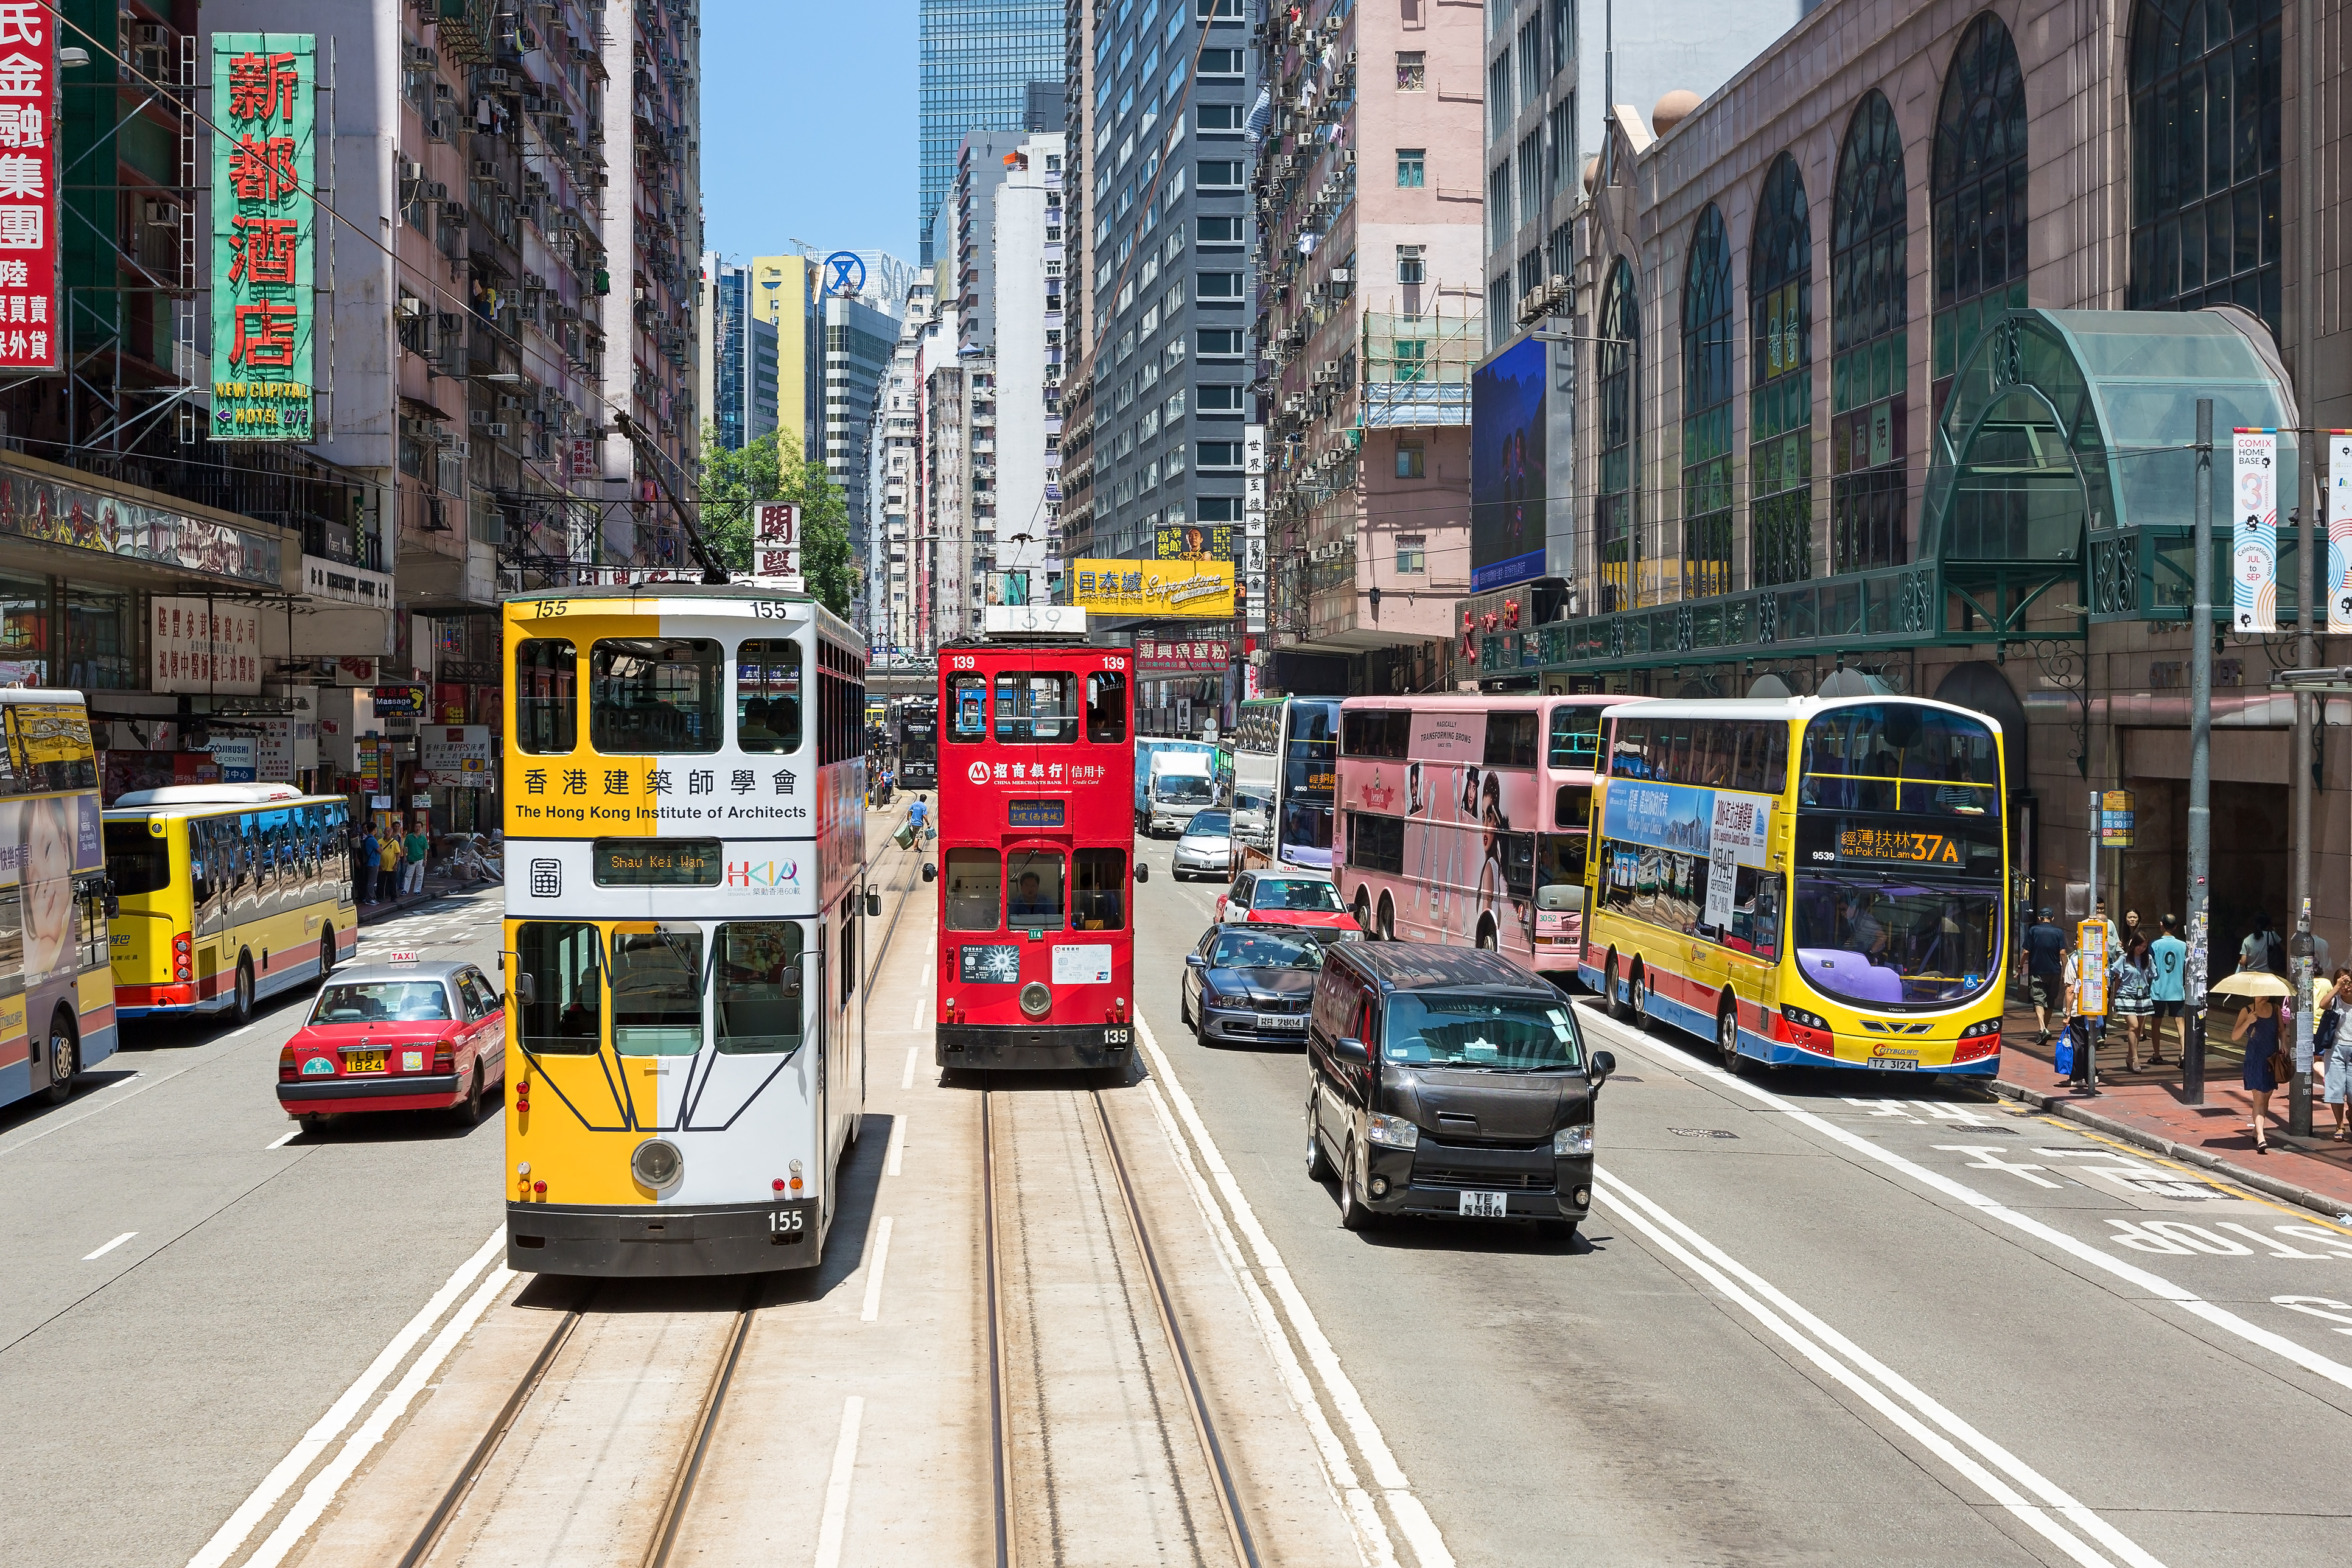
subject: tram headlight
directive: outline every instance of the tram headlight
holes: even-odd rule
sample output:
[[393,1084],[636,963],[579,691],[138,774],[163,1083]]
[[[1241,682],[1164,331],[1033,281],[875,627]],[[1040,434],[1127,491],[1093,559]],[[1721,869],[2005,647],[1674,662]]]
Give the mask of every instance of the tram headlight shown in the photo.
[[1043,1018],[1051,1011],[1053,998],[1051,989],[1042,982],[1033,981],[1023,986],[1019,994],[1019,1004],[1024,1013],[1034,1018]]
[[664,1139],[655,1138],[641,1142],[632,1153],[630,1163],[633,1176],[645,1186],[658,1190],[673,1185],[682,1174],[683,1157],[677,1146]]

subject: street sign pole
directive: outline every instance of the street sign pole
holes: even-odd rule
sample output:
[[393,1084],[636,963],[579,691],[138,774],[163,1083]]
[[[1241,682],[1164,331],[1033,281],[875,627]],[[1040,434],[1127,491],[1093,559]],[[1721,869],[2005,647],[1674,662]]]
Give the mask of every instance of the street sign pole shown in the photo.
[[2213,594],[2212,565],[2212,401],[2198,399],[2195,416],[2196,462],[2193,548],[2194,591],[2190,626],[2191,660],[2190,757],[2187,821],[2188,877],[2187,898],[2189,955],[2185,994],[2184,1099],[2189,1105],[2203,1104],[2207,963],[2210,931],[2209,885],[2210,829],[2210,773]]
[[[2085,1017],[2084,1080],[2086,1094],[2097,1095],[2097,1051],[2104,1023],[2108,954],[2105,925],[2099,912],[2099,850],[2104,823],[2103,793],[2095,788],[2089,794],[2089,903],[2086,919],[2078,929],[2077,961],[2077,1014]],[[2095,1012],[2089,999],[2095,997]]]

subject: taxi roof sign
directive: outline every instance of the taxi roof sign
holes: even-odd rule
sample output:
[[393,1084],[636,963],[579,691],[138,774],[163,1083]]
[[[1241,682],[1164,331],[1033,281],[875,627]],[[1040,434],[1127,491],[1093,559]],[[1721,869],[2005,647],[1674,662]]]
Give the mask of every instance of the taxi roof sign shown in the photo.
[[421,956],[417,952],[402,950],[390,952],[387,956],[386,962],[396,964],[408,963],[415,963],[421,962]]

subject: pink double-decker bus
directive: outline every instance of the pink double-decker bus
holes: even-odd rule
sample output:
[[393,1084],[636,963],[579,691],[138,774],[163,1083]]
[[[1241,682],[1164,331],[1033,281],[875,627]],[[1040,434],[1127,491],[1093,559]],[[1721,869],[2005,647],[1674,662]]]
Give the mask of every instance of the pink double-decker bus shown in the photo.
[[1582,951],[1585,858],[1601,715],[1620,696],[1446,695],[1350,699],[1342,704],[1333,867],[1341,897],[1373,939],[1476,945],[1507,952],[1537,969],[1573,977]]

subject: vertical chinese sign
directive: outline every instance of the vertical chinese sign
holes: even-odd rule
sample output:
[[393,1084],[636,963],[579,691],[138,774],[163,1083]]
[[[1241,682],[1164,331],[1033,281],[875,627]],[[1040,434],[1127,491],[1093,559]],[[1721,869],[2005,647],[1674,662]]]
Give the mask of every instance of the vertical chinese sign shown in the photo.
[[0,5],[0,370],[54,370],[61,367],[63,347],[57,285],[58,221],[56,20],[38,0],[7,0]]
[[306,34],[220,33],[215,35],[212,309],[215,436],[220,439],[309,441],[314,437],[312,368],[314,243],[317,217],[311,176],[315,160],[315,36]]

